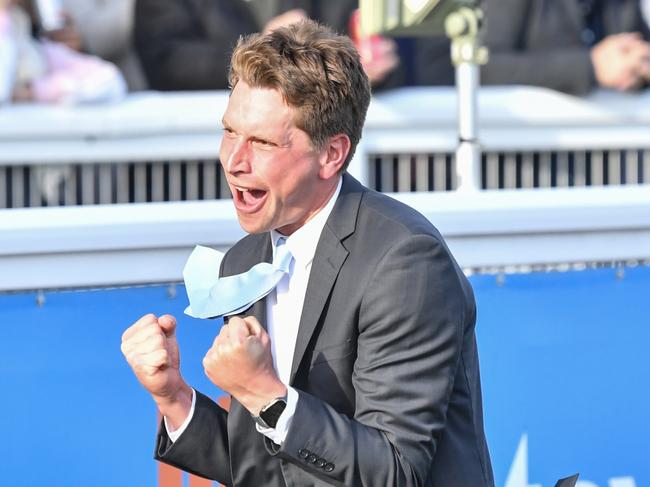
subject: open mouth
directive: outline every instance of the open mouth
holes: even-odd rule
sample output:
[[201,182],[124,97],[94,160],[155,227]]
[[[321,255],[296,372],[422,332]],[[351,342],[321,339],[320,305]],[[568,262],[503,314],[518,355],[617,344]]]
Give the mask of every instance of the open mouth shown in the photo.
[[263,205],[266,198],[267,192],[263,190],[236,186],[232,186],[233,192],[233,199],[237,210],[247,213],[251,213],[257,211]]

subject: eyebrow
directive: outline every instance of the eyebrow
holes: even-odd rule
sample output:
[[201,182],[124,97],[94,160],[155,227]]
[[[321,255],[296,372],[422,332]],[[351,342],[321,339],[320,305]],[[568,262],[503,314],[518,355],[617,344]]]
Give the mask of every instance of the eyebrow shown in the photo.
[[[288,147],[291,143],[291,138],[288,140],[281,140],[277,139],[273,136],[266,134],[251,134],[251,137],[255,139],[267,141],[274,144],[278,147]],[[224,129],[228,129],[233,130],[232,127],[225,118],[225,116],[221,118],[221,123]]]

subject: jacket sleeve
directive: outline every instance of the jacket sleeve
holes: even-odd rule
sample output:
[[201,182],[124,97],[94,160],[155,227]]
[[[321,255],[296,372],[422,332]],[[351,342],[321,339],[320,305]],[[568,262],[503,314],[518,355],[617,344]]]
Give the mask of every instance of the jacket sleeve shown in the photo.
[[222,408],[206,396],[196,390],[196,401],[194,415],[187,428],[175,443],[170,441],[162,420],[160,425],[154,455],[155,459],[189,472],[193,474],[209,478],[228,485],[231,481],[231,477],[227,425],[228,413]]
[[413,486],[426,485],[439,438],[445,426],[447,410],[461,351],[465,322],[474,320],[473,303],[464,292],[457,267],[444,245],[432,235],[411,236],[392,248],[383,256],[363,294],[358,316],[357,356],[352,375],[355,398],[354,416],[350,417],[340,413],[324,401],[302,391],[285,443],[279,446],[266,439],[267,450],[333,485],[360,486],[388,485],[395,486]]
[[206,2],[191,0],[181,2],[174,0],[138,0],[136,4],[135,21],[135,45],[148,81],[153,89],[164,90],[207,90],[228,88],[227,77],[231,51],[240,35],[252,32],[256,30],[248,11],[236,6],[240,3],[224,0]]
[[[528,49],[524,41],[526,31],[534,27],[535,16],[532,12],[532,5],[537,3],[531,0],[493,0],[484,2],[486,15],[485,44],[489,50],[489,62],[481,69],[481,81],[487,85],[519,84],[539,86],[573,94],[587,94],[595,85],[595,78],[590,56],[590,49],[577,43],[570,46],[549,46],[543,49]],[[544,27],[549,29],[558,28],[551,25]]]

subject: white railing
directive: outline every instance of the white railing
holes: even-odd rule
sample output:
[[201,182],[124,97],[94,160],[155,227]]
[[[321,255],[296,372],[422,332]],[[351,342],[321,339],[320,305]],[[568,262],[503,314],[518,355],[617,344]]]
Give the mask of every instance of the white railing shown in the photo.
[[[173,282],[182,280],[182,266],[195,244],[204,244],[225,250],[243,235],[230,201],[215,201],[0,210],[0,291]],[[644,261],[650,259],[650,186],[626,187],[487,191],[474,194],[448,193],[398,193],[393,196],[418,209],[440,229],[461,266],[470,271],[479,269],[506,270],[514,266],[527,268],[568,263]]]
[[[146,92],[132,95],[127,101],[114,105],[71,107],[28,105],[11,105],[0,108],[0,164],[91,162],[112,162],[146,160],[194,159],[218,157],[220,119],[225,109],[228,97],[227,92],[156,93]],[[483,87],[479,96],[480,139],[485,149],[506,151],[531,149],[566,150],[585,148],[623,148],[648,146],[650,122],[650,91],[632,95],[604,92],[582,99],[541,88],[527,87]],[[366,153],[433,152],[454,151],[457,139],[456,100],[453,87],[401,89],[379,94],[373,98],[365,127],[363,148]]]
[[[43,186],[43,167],[61,166],[57,178],[72,178],[76,171],[80,174],[58,199],[67,204],[165,200],[162,188],[163,172],[187,171],[174,162],[189,161],[188,171],[192,172],[196,161],[210,161],[204,167],[209,173],[217,170],[220,119],[227,102],[227,92],[210,92],[166,94],[147,92],[133,95],[123,103],[110,106],[59,107],[27,105],[5,106],[0,109],[0,209],[7,198],[15,200],[10,206],[39,206],[41,193],[35,189],[28,198],[23,188]],[[577,98],[540,88],[524,87],[485,87],[479,94],[480,137],[484,150],[484,188],[572,186],[650,182],[650,90],[634,95],[600,92],[587,99]],[[372,100],[362,142],[350,170],[365,183],[384,191],[441,190],[455,188],[456,166],[451,159],[457,143],[456,98],[453,88],[410,88],[380,94]],[[200,199],[197,183],[191,181],[184,191],[194,196],[167,199]],[[153,195],[147,198],[144,180],[150,177]],[[126,175],[123,163],[133,163],[132,175]],[[115,173],[112,189],[105,175]],[[125,184],[120,180],[136,186],[129,195]],[[12,187],[13,195],[3,194],[8,187]]]

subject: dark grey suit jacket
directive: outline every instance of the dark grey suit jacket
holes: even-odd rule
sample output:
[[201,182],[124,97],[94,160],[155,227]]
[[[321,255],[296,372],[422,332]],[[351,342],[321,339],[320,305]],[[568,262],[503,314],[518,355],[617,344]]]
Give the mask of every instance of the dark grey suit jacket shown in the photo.
[[[586,94],[594,87],[595,81],[589,48],[581,36],[584,28],[584,24],[578,0],[483,0],[486,13],[486,28],[485,43],[490,50],[490,60],[480,73],[484,84],[520,84],[541,86],[573,94]],[[640,31],[647,37],[647,29],[640,12],[638,0],[605,0],[604,33],[608,35],[624,32]]]
[[[366,189],[347,174],[339,197],[321,235],[311,269],[292,366],[291,383],[301,396],[287,437],[281,448],[256,431],[251,415],[234,399],[229,414],[205,396],[198,395],[194,417],[180,439],[171,445],[163,426],[158,437],[156,458],[189,471],[234,486],[381,486],[490,487],[494,484],[483,427],[479,370],[474,330],[475,306],[471,287],[435,228],[418,212],[386,196]],[[246,236],[228,252],[222,264],[223,276],[246,271],[257,262],[271,260],[271,246],[268,234]],[[259,301],[248,311],[265,324],[265,302]]]

